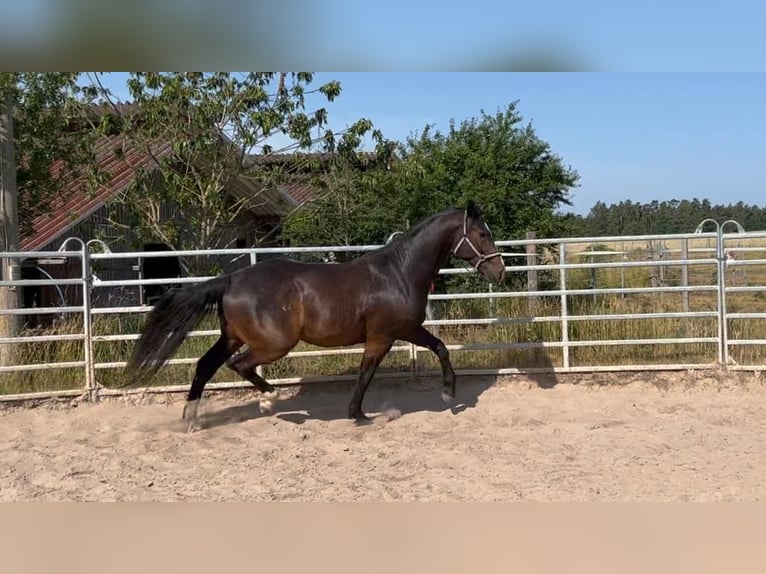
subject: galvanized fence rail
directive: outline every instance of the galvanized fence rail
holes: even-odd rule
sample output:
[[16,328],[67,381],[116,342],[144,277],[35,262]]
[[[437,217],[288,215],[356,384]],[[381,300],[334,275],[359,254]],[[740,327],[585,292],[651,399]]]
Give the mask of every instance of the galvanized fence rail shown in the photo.
[[[758,354],[749,354],[754,360],[734,360],[732,350],[766,348],[766,337],[755,327],[766,318],[766,303],[762,310],[757,303],[766,297],[766,232],[726,234],[716,222],[716,232],[685,234],[515,240],[496,242],[503,252],[508,272],[526,279],[526,285],[512,290],[485,285],[472,291],[431,293],[428,305],[480,302],[484,311],[468,317],[429,316],[424,325],[437,329],[447,327],[497,328],[506,325],[555,325],[560,336],[523,341],[501,340],[478,342],[453,341],[446,346],[452,353],[513,352],[538,351],[560,354],[560,358],[542,367],[494,366],[457,368],[458,375],[484,375],[541,372],[567,373],[576,372],[702,369],[717,368],[759,370],[765,367]],[[210,277],[184,277],[161,279],[100,280],[94,273],[94,266],[119,259],[140,260],[155,257],[247,257],[253,265],[264,256],[339,253],[357,254],[379,248],[375,245],[134,252],[92,252],[94,242],[82,243],[79,250],[65,250],[53,252],[0,252],[4,270],[9,269],[8,262],[36,258],[66,258],[79,262],[80,274],[74,277],[23,280],[3,273],[0,289],[21,290],[28,287],[77,286],[82,290],[76,305],[0,309],[0,321],[5,322],[32,315],[56,315],[81,319],[80,331],[54,334],[22,331],[12,336],[0,336],[0,346],[8,348],[40,348],[65,342],[81,344],[79,356],[72,360],[6,363],[15,353],[3,353],[4,362],[0,366],[0,401],[82,395],[92,400],[100,396],[137,392],[187,391],[189,384],[152,387],[135,391],[104,387],[99,381],[105,371],[124,368],[126,361],[98,361],[94,346],[136,340],[139,333],[94,334],[94,321],[97,317],[147,313],[151,305],[96,306],[92,302],[97,291],[162,284],[182,285],[202,282]],[[629,353],[621,360],[608,363],[575,358],[579,350],[620,347],[643,351],[668,346],[708,345],[715,349],[711,357],[687,361],[647,361]],[[669,320],[680,326],[678,336],[585,338],[574,335],[582,325],[602,325],[605,334],[618,323]],[[82,384],[70,389],[32,391],[25,387],[23,378],[40,371],[60,372],[64,369],[82,373]],[[678,298],[682,303],[641,311],[594,306],[586,313],[574,312],[578,300],[601,297],[602,302],[642,296],[646,302]],[[407,377],[424,372],[421,357],[427,350],[400,343],[391,352],[409,354],[411,368],[379,373],[379,377]],[[308,376],[297,373],[293,376],[270,379],[276,385],[355,379],[355,375]],[[302,358],[360,354],[361,347],[337,349],[294,350],[287,357]],[[526,301],[528,313],[511,315],[497,311],[502,301]],[[715,323],[715,333],[698,334],[682,329],[697,319]],[[457,263],[440,271],[441,276],[467,275],[472,271]],[[208,384],[211,389],[250,387],[244,380]],[[689,302],[707,297],[711,306],[693,309]],[[193,364],[199,357],[173,358],[169,364]],[[189,337],[214,336],[217,330],[196,330]],[[15,376],[15,392],[8,391],[9,377]],[[548,285],[540,286],[540,275],[549,275]],[[739,336],[730,329],[732,325],[749,325],[738,327]]]

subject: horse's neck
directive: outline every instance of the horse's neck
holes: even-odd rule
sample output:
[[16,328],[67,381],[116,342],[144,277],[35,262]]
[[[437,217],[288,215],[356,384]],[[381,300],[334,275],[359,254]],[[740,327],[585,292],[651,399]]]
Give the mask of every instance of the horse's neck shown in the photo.
[[417,283],[429,285],[448,258],[451,247],[451,240],[454,230],[447,222],[439,222],[432,233],[424,233],[410,245],[408,251],[404,266],[404,272]]

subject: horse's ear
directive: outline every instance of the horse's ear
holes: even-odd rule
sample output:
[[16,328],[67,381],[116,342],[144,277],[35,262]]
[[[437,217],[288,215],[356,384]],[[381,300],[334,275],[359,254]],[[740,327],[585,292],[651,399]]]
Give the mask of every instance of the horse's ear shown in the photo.
[[474,199],[468,199],[466,206],[466,211],[468,216],[472,218],[477,218],[481,217],[480,210],[473,200]]

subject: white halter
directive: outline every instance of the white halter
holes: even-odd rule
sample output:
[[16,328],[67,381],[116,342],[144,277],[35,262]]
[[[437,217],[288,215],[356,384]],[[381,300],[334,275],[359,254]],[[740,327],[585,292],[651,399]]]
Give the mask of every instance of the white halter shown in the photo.
[[468,237],[467,232],[467,225],[468,213],[466,209],[464,212],[463,231],[462,237],[453,250],[453,254],[457,257],[457,252],[463,243],[464,241],[472,249],[478,258],[478,261],[473,266],[473,270],[477,271],[480,265],[491,258],[502,256],[501,252],[497,251],[486,255],[481,253],[474,245]]

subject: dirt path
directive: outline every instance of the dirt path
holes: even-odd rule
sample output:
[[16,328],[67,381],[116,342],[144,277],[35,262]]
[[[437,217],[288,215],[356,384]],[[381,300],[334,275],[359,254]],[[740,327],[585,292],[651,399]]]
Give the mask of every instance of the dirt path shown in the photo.
[[[0,500],[284,500],[307,501],[352,500],[528,500],[551,501],[616,500],[760,500],[766,498],[766,384],[753,375],[715,377],[711,375],[670,373],[579,377],[574,385],[562,376],[553,388],[544,389],[526,378],[461,380],[460,394],[466,406],[445,410],[436,390],[377,383],[364,403],[369,413],[394,407],[402,412],[398,419],[381,416],[362,428],[344,418],[350,387],[308,388],[281,402],[272,416],[260,416],[254,396],[231,393],[210,398],[204,408],[206,429],[186,435],[180,422],[182,397],[108,400],[94,405],[41,405],[34,408],[4,408],[0,414]],[[603,386],[602,381],[622,382]]]

